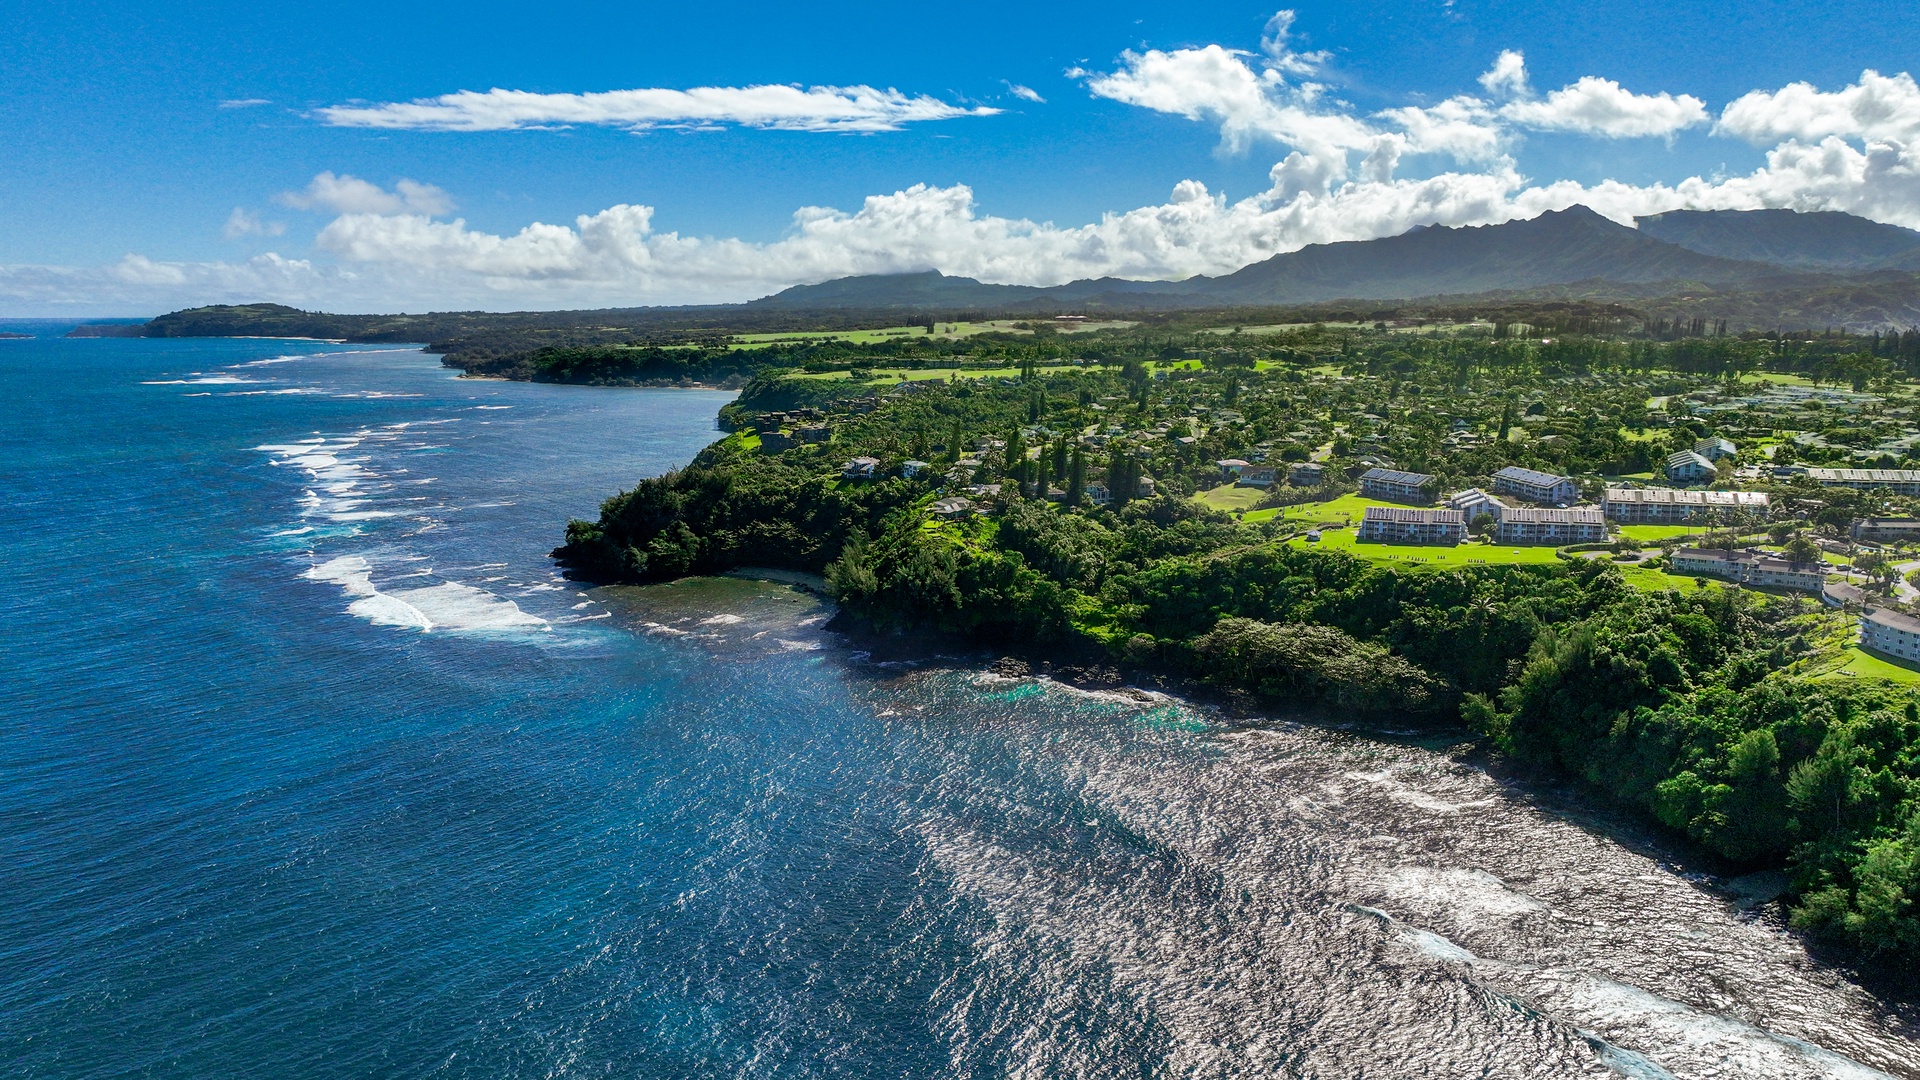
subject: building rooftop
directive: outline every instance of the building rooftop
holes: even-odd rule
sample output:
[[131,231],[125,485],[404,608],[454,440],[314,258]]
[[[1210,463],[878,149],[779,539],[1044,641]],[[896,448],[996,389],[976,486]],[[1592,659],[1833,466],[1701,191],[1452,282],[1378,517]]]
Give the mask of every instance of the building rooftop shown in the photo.
[[1884,609],[1871,609],[1863,617],[1863,621],[1891,629],[1912,633],[1920,634],[1920,620],[1902,613]]
[[1425,509],[1398,507],[1366,507],[1363,514],[1363,521],[1383,521],[1397,523],[1420,523],[1424,524],[1451,523],[1464,525],[1464,518],[1460,511],[1452,509]]
[[1771,504],[1768,493],[1741,491],[1720,491],[1650,487],[1646,488],[1608,488],[1605,492],[1606,502],[1669,505],[1695,505],[1732,508],[1745,507],[1763,508]]
[[1515,508],[1507,511],[1502,518],[1503,525],[1517,523],[1599,525],[1605,524],[1602,510],[1592,508],[1558,509]]
[[1543,472],[1518,466],[1508,466],[1497,471],[1493,476],[1526,484],[1547,487],[1553,486],[1571,478]]
[[1424,487],[1436,478],[1432,475],[1415,473],[1376,467],[1369,470],[1361,476],[1362,480],[1373,480],[1404,485],[1412,487]]
[[1812,467],[1807,470],[1807,475],[1817,481],[1828,480],[1844,482],[1894,483],[1914,484],[1920,482],[1920,470],[1853,469]]

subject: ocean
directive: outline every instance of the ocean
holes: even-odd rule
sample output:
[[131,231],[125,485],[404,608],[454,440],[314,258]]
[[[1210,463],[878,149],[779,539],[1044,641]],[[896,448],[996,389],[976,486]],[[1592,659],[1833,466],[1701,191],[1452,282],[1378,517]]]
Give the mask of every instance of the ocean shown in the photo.
[[186,1077],[1920,1077],[1913,1013],[1812,959],[1765,905],[1748,910],[1652,838],[1489,774],[1435,740],[1284,719],[1249,724],[1165,697],[1089,694],[1040,679],[998,679],[971,662],[878,662],[826,629],[828,606],[782,583],[721,579],[595,591],[563,579],[547,557],[565,525],[623,486],[681,465],[713,438],[718,391],[560,387],[459,379],[417,349],[266,340],[63,339],[64,324],[0,323],[33,339],[0,341],[0,616],[7,627],[0,754],[0,1061],[9,1077]]

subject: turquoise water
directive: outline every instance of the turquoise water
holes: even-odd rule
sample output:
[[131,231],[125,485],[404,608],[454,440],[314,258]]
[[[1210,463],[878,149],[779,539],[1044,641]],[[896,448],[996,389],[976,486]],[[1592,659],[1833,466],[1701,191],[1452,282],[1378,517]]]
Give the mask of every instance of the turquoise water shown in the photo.
[[1814,962],[1762,912],[1745,913],[1642,843],[1585,827],[1434,751],[1302,726],[1228,727],[1176,702],[1102,697],[950,667],[872,664],[820,628],[829,612],[791,588],[733,580],[590,592],[560,578],[545,556],[564,524],[625,484],[683,463],[712,437],[718,392],[566,388],[458,380],[418,351],[266,341],[0,341],[0,530],[6,712],[0,751],[0,1063],[28,1077],[707,1076],[1920,1076],[1911,1030],[1892,1007]]

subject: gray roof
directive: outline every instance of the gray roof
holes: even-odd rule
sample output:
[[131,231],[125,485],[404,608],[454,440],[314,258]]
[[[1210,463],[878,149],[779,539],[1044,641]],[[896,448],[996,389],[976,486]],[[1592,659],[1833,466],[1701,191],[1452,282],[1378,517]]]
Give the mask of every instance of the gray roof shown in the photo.
[[1610,503],[1631,504],[1691,505],[1725,507],[1767,507],[1771,502],[1767,493],[1739,491],[1715,491],[1651,487],[1647,488],[1608,488],[1605,492],[1605,501]]
[[1665,465],[1669,470],[1690,464],[1695,465],[1710,472],[1715,471],[1714,463],[1702,455],[1692,450],[1683,450],[1670,455],[1665,461]]
[[1847,469],[1827,468],[1809,468],[1806,473],[1816,481],[1856,482],[1867,483],[1894,483],[1909,484],[1920,483],[1920,470]]
[[1901,613],[1885,609],[1874,609],[1863,615],[1863,621],[1889,628],[1910,633],[1920,634],[1920,620]]
[[1520,483],[1544,487],[1551,487],[1572,478],[1547,473],[1518,466],[1509,466],[1499,470],[1492,475],[1496,478],[1512,480]]
[[1363,521],[1385,521],[1397,523],[1440,524],[1450,523],[1464,526],[1464,518],[1460,511],[1452,509],[1421,509],[1401,507],[1366,507],[1363,514]]
[[1372,480],[1414,487],[1423,487],[1434,481],[1435,477],[1431,475],[1380,468],[1372,468],[1362,475],[1361,480]]
[[1502,524],[1521,523],[1597,525],[1604,525],[1604,513],[1597,509],[1549,509],[1517,508],[1508,510],[1502,517]]

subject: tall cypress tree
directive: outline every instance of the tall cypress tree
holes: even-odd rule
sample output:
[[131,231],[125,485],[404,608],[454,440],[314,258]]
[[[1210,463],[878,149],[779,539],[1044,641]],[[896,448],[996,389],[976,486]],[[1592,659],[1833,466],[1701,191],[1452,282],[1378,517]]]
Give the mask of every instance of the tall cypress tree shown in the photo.
[[1065,504],[1070,507],[1080,505],[1084,499],[1087,475],[1087,465],[1083,448],[1075,447],[1072,452],[1070,464],[1067,475]]

